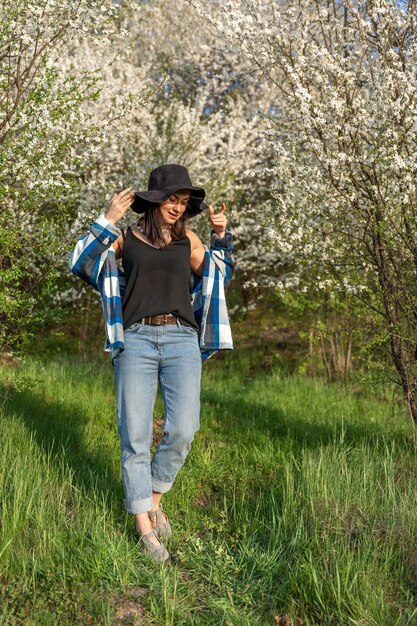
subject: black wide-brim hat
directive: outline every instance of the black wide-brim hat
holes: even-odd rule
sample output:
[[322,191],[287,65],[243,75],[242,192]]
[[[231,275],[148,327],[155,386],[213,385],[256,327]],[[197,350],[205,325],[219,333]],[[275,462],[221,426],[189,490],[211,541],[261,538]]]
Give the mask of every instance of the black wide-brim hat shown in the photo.
[[203,200],[205,197],[205,189],[192,185],[190,177],[187,170],[184,166],[177,164],[167,164],[158,167],[151,171],[148,182],[148,191],[134,191],[135,197],[131,207],[132,210],[137,213],[142,213],[168,199],[170,195],[182,189],[190,191],[190,197],[187,203],[187,207],[183,215],[187,217],[193,217],[209,207]]

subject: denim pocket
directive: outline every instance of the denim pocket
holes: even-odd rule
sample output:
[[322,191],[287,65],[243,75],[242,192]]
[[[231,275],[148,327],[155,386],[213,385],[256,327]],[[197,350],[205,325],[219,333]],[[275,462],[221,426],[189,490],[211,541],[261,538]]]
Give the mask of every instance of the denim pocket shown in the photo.
[[198,334],[197,330],[190,326],[187,326],[183,324],[181,324],[180,327],[188,334],[198,336]]
[[133,332],[138,330],[139,328],[145,326],[140,322],[135,322],[128,328],[124,330],[124,333],[129,332]]

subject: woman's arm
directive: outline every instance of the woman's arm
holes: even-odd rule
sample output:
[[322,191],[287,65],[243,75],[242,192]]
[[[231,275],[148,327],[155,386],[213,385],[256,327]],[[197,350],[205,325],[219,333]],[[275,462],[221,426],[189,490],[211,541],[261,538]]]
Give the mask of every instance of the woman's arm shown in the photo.
[[121,235],[116,239],[118,240],[114,241],[112,245],[115,252],[115,256],[117,260],[118,259],[122,257],[123,241],[123,236]]
[[[192,270],[198,275],[202,276],[204,261],[205,248],[197,235],[189,229],[187,229],[186,233],[190,240],[191,244],[191,251],[190,262]],[[220,210],[216,215],[212,206],[213,205],[209,205],[210,219],[211,225],[213,230],[219,238],[223,238],[226,233],[227,219],[224,213],[226,208],[226,206],[223,201]]]
[[190,238],[191,248],[190,263],[193,271],[200,276],[202,275],[203,266],[204,262],[204,257],[205,249],[201,241],[197,235],[190,229],[186,229],[186,235]]
[[126,212],[133,201],[134,194],[130,189],[126,189],[118,194],[114,194],[110,201],[105,213],[100,215],[90,228],[88,233],[78,240],[69,260],[69,265],[72,272],[90,284],[97,289],[101,269],[111,247],[115,254],[120,254],[120,247],[117,242],[120,240],[120,231],[115,224]]
[[[111,223],[114,224],[125,214],[132,204],[134,197],[134,193],[131,188],[127,188],[118,194],[114,194],[110,200],[108,207],[105,214],[106,219]],[[120,234],[116,241],[114,241],[112,245],[114,250],[116,259],[121,258],[122,257],[123,241],[123,236]]]

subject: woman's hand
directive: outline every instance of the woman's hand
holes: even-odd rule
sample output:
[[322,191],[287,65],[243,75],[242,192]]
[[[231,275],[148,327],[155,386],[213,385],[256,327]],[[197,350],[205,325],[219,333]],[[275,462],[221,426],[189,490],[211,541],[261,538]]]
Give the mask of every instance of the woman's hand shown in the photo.
[[219,212],[215,215],[214,208],[209,204],[210,220],[212,228],[215,232],[220,238],[224,237],[226,231],[227,219],[224,213],[226,206],[224,202],[222,202],[221,208]]
[[134,193],[131,188],[127,188],[117,194],[113,195],[110,200],[107,208],[105,214],[106,219],[111,223],[114,224],[120,219],[121,219],[130,207],[133,202],[134,198]]

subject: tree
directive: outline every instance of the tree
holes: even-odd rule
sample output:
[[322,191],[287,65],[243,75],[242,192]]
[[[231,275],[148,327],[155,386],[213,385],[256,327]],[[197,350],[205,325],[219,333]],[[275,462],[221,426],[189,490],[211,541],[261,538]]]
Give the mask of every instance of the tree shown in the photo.
[[417,273],[416,170],[417,48],[415,34],[416,3],[380,0],[361,3],[351,2],[291,0],[280,5],[274,1],[233,0],[220,4],[189,0],[190,4],[213,25],[222,38],[234,43],[246,59],[248,67],[254,67],[274,85],[280,104],[271,117],[270,140],[275,152],[273,201],[268,217],[275,225],[275,243],[292,259],[296,257],[301,285],[306,271],[314,269],[317,281],[336,289],[347,289],[367,307],[372,324],[375,343],[388,347],[397,380],[401,386],[413,419],[417,423],[416,376],[417,312],[416,283]]
[[[108,53],[104,60],[109,63],[117,57],[111,47],[124,38],[124,32],[115,28],[123,12],[114,2],[91,3],[86,0],[60,5],[50,0],[13,2],[5,0],[0,9],[0,177],[0,288],[0,352],[21,348],[39,326],[43,325],[57,311],[51,307],[56,269],[60,264],[77,225],[76,197],[84,183],[83,170],[91,162],[100,145],[115,126],[111,110],[100,120],[96,120],[89,109],[90,104],[98,99],[100,92],[100,73],[96,71],[62,71],[69,44],[76,37],[107,47]],[[123,117],[135,95],[125,93],[123,99],[119,98],[119,119]],[[138,84],[137,95],[142,86]]]

